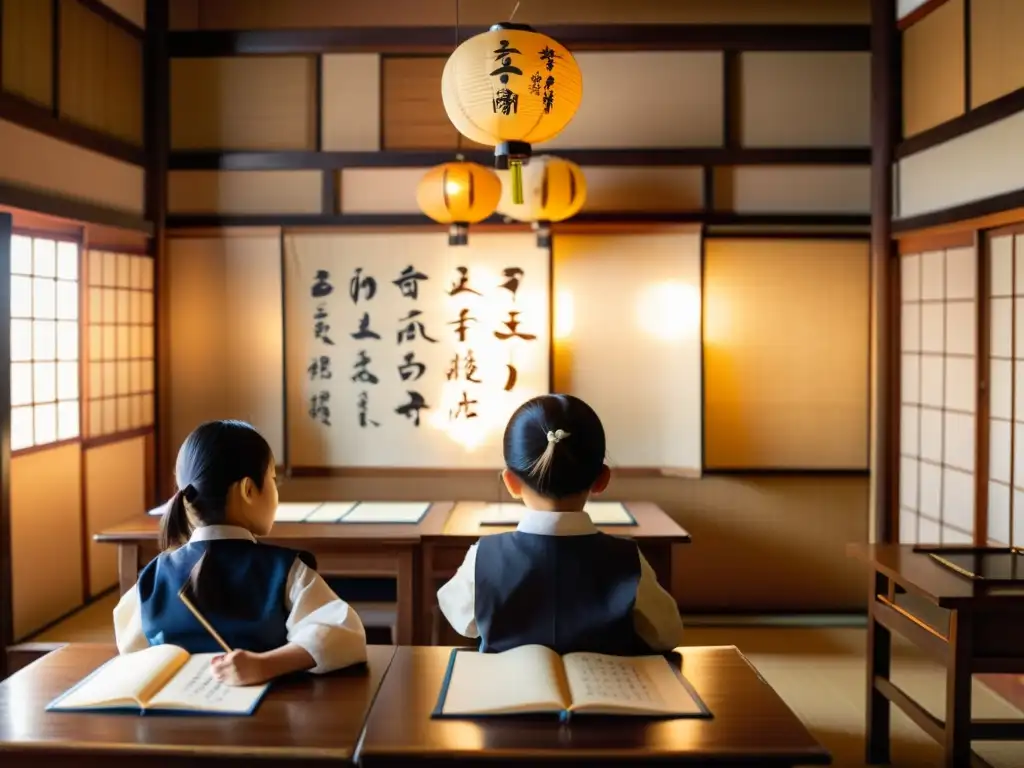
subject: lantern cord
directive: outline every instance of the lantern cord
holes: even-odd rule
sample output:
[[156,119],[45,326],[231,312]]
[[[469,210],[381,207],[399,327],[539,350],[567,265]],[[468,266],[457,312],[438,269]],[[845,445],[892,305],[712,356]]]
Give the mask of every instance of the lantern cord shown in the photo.
[[522,0],[517,1],[509,17],[509,22],[511,22],[516,14],[520,6]]
[[455,48],[457,49],[460,44],[459,21],[459,0],[455,0]]

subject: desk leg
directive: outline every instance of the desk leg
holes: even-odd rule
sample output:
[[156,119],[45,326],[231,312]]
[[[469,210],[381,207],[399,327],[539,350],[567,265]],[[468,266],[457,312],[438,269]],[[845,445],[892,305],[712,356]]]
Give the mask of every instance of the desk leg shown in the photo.
[[432,645],[434,633],[434,611],[436,603],[436,598],[434,574],[434,545],[425,542],[421,547],[421,563],[420,586],[421,594],[419,606],[421,612],[418,623],[419,629],[415,642],[420,645]]
[[415,591],[415,560],[413,551],[409,549],[403,549],[398,558],[398,569],[396,589],[397,595],[396,645],[412,645],[414,641],[413,634],[415,621],[414,617],[417,601]]
[[118,544],[118,563],[120,591],[122,595],[132,588],[138,580],[140,549],[138,544],[122,542]]
[[875,688],[875,677],[889,679],[891,671],[891,632],[876,621],[874,611],[876,594],[888,595],[888,579],[878,572],[873,572],[869,584],[867,642],[867,679],[866,762],[870,765],[888,764],[890,760],[890,701]]
[[950,652],[947,667],[945,733],[945,767],[954,768],[971,765],[971,718],[972,680],[971,669],[973,624],[971,613],[961,610],[951,612],[949,640]]
[[672,543],[654,542],[641,544],[641,551],[650,564],[656,575],[659,583],[665,590],[671,593],[673,586],[672,578],[673,558],[673,547]]

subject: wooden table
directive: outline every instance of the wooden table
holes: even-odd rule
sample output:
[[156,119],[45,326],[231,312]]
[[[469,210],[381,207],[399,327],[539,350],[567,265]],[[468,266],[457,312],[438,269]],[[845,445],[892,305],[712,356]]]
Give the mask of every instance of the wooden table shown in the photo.
[[[872,765],[889,763],[890,727],[890,704],[897,704],[913,721],[945,747],[945,765],[954,768],[986,764],[971,752],[971,740],[1024,740],[1024,721],[971,720],[971,674],[984,673],[1024,674],[1024,600],[1019,589],[1016,594],[994,588],[986,588],[940,564],[927,554],[914,552],[913,546],[852,544],[849,552],[870,565],[867,682],[867,762]],[[904,636],[947,668],[945,719],[937,719],[891,682],[891,632]]]
[[368,668],[353,669],[326,676],[302,676],[288,682],[275,684],[252,717],[150,716],[45,712],[48,703],[117,653],[112,645],[69,645],[48,655],[0,684],[0,764],[7,768],[67,765],[76,768],[134,768],[142,764],[176,768],[198,768],[202,766],[249,766],[272,763],[276,766],[295,766],[330,760],[351,762],[370,707],[394,653],[393,647],[369,646]]
[[489,765],[516,763],[533,765],[575,761],[589,766],[604,764],[632,765],[642,761],[670,762],[675,765],[761,766],[829,765],[830,755],[735,647],[682,648],[682,670],[713,714],[711,719],[644,720],[625,717],[588,719],[581,715],[564,726],[556,719],[495,718],[487,720],[434,720],[429,716],[436,702],[452,649],[444,647],[402,647],[397,652],[369,716],[359,755],[360,764],[369,768],[384,766],[428,765],[485,763]]
[[[433,629],[437,614],[437,584],[452,577],[462,562],[470,546],[483,536],[514,530],[514,526],[481,525],[480,521],[488,502],[464,501],[455,504],[441,530],[423,533],[421,559],[423,574],[420,581],[423,592],[420,602],[423,612],[416,624],[427,634],[417,635],[417,644],[429,644],[435,640]],[[658,506],[650,502],[622,502],[637,522],[635,526],[618,525],[598,527],[608,534],[635,539],[645,557],[650,563],[662,586],[671,592],[672,585],[673,549],[675,545],[690,543],[690,535]]]
[[[419,524],[331,523],[306,523],[284,522],[276,523],[270,535],[265,539],[268,543],[309,551],[317,557],[319,573],[327,577],[388,577],[397,579],[397,617],[395,639],[398,644],[411,644],[418,633],[415,623],[423,613],[418,604],[422,591],[419,587],[421,537],[440,532],[453,506],[452,502],[434,502]],[[122,595],[136,583],[140,568],[158,554],[160,518],[152,516],[140,516],[95,535],[95,541],[116,544],[118,548],[119,580]]]

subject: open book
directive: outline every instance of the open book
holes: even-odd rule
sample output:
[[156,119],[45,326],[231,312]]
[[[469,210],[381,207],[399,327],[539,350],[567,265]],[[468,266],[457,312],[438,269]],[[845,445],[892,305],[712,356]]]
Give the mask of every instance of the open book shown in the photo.
[[558,714],[564,718],[571,714],[640,716],[664,718],[711,717],[710,712],[697,694],[673,664],[663,656],[623,657],[589,653],[574,653],[561,656],[544,646],[528,645],[497,654],[485,654],[463,649],[453,650],[433,717],[469,718],[523,714]]
[[225,715],[251,715],[270,685],[239,687],[229,686],[214,679],[210,671],[210,661],[217,654],[198,654],[191,656],[181,648],[170,645],[158,645],[131,654],[119,655],[102,666],[84,680],[51,703],[46,709],[54,711],[114,711],[144,714],[159,713]]

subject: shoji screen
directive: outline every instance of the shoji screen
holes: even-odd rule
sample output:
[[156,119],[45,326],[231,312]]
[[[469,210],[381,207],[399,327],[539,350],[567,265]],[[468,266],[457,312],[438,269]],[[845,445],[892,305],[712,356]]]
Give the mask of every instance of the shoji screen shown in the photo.
[[1008,234],[994,237],[989,242],[990,275],[989,288],[990,333],[989,350],[990,380],[989,409],[990,413],[989,434],[988,538],[994,544],[1024,545],[1024,449],[1024,382],[1020,362],[1024,355],[1024,281],[1024,236]]
[[975,511],[976,349],[976,256],[973,246],[902,255],[901,265],[902,300],[901,441],[899,537],[902,543],[969,543],[973,540]]

